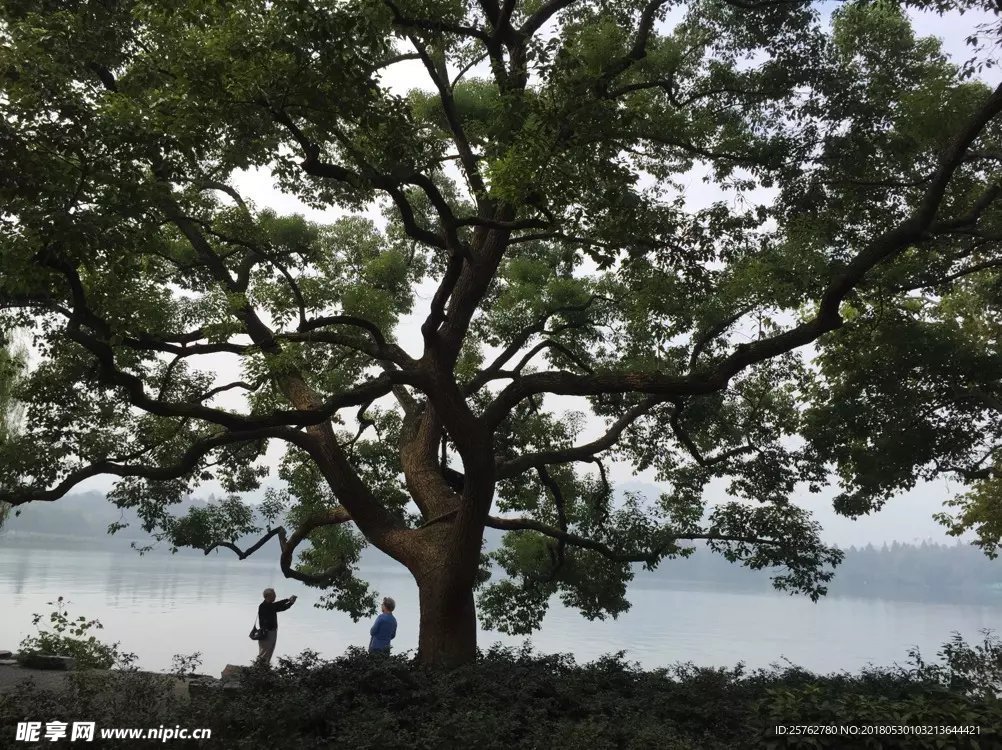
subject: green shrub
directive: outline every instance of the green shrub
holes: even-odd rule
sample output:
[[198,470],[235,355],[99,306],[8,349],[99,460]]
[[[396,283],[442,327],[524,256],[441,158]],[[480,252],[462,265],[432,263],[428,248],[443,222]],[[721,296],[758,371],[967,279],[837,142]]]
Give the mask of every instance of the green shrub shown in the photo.
[[[860,676],[834,675],[823,678],[813,677],[797,685],[778,684],[765,688],[763,697],[756,702],[754,731],[764,738],[763,748],[789,748],[810,747],[859,748],[905,747],[921,749],[1002,747],[1002,702],[998,699],[1002,686],[1002,641],[985,630],[983,643],[971,646],[958,633],[938,651],[940,662],[926,663],[917,649],[910,649],[908,666],[892,668],[868,668]],[[890,735],[858,734],[854,736],[778,735],[775,727],[792,725],[814,725],[897,727],[921,727],[921,733]]]
[[926,663],[917,649],[909,650],[910,662],[914,667],[909,671],[917,679],[934,683],[958,692],[977,697],[992,698],[1002,694],[1002,642],[985,629],[982,643],[970,645],[958,633],[954,633],[950,641],[943,645],[938,653],[941,663]]
[[[105,726],[175,726],[213,729],[213,738],[202,743],[173,741],[171,747],[280,748],[321,748],[451,750],[457,747],[586,750],[724,750],[762,748],[1002,748],[1002,703],[991,693],[998,640],[986,638],[986,646],[972,648],[955,638],[940,654],[943,663],[927,664],[916,658],[910,666],[820,676],[792,666],[749,671],[740,665],[732,669],[709,669],[685,663],[647,672],[616,654],[582,666],[566,655],[543,656],[526,649],[496,647],[480,653],[477,663],[449,671],[426,669],[404,654],[375,658],[356,648],[331,661],[308,651],[293,659],[280,659],[276,668],[255,666],[244,674],[241,690],[214,688],[186,703],[176,698],[164,677],[131,671],[81,674],[62,690],[51,693],[25,689],[0,698],[0,728],[28,717],[91,720]],[[775,726],[808,725],[894,725],[975,726],[980,735],[777,735]],[[188,660],[178,660],[178,672],[194,671]]]
[[61,596],[54,602],[47,603],[55,608],[48,616],[48,631],[40,625],[45,616],[37,613],[33,615],[33,623],[38,629],[38,633],[25,638],[18,647],[21,654],[39,653],[74,657],[77,669],[108,669],[117,664],[124,665],[135,659],[134,655],[121,652],[118,643],[108,644],[98,639],[91,631],[102,629],[103,625],[96,619],[89,620],[82,615],[72,620],[67,609],[68,602]]

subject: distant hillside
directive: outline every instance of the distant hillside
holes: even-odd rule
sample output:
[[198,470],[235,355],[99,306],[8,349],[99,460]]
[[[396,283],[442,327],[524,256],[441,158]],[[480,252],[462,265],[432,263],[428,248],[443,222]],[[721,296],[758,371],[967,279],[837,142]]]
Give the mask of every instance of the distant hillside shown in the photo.
[[[860,596],[910,600],[977,603],[1002,600],[1002,560],[990,560],[978,548],[959,542],[949,545],[926,542],[917,545],[894,542],[880,546],[850,547],[844,550],[845,557],[828,586],[829,595]],[[664,581],[691,584],[697,586],[711,584],[737,590],[765,590],[771,587],[771,570],[751,570],[729,562],[704,546],[698,546],[690,558],[664,561],[655,572],[637,570],[637,584],[663,585]]]
[[[128,548],[133,541],[143,545],[150,543],[151,537],[144,532],[137,516],[133,511],[120,509],[107,500],[102,493],[92,491],[68,495],[58,501],[30,503],[21,507],[16,515],[12,515],[0,530],[0,544],[24,543],[27,537],[41,534],[72,538],[74,547]],[[622,484],[618,491],[621,497],[627,492],[642,492],[652,496],[659,492],[656,486],[635,482]],[[208,501],[200,498],[191,497],[171,508],[172,515],[184,515],[193,505],[205,505]],[[485,535],[488,549],[497,549],[504,532],[487,528]],[[107,532],[111,523],[126,523],[129,527],[109,536]],[[245,541],[253,542],[257,539],[248,537]]]
[[[57,501],[48,503],[36,502],[19,507],[5,522],[0,534],[0,543],[5,545],[29,543],[33,538],[41,537],[63,539],[73,548],[95,548],[126,549],[134,542],[141,545],[151,544],[152,538],[143,531],[139,518],[133,511],[116,507],[100,492],[86,492],[68,495]],[[191,506],[206,504],[204,500],[192,497],[177,505],[172,512],[176,515],[185,514]],[[107,530],[112,523],[125,523],[129,526],[110,536]]]
[[[947,601],[975,601],[1002,598],[1002,560],[989,560],[976,548],[966,544],[946,545],[927,543],[915,545],[896,543],[881,546],[850,547],[829,588],[831,594],[928,599]],[[117,508],[98,492],[74,494],[54,503],[32,503],[8,520],[0,534],[0,545],[96,549],[129,550],[132,541],[144,546],[152,540],[143,531],[134,513]],[[689,559],[666,560],[655,572],[636,569],[636,585],[721,586],[738,590],[765,590],[771,587],[769,570],[753,571],[731,563],[700,545]],[[368,547],[363,553],[362,566],[392,564],[380,551]],[[504,531],[485,529],[486,548],[491,551],[500,546]],[[278,543],[272,540],[254,559],[278,561]],[[656,493],[658,488],[636,482],[622,487],[622,491]],[[207,501],[192,497],[171,511],[182,515],[192,506]],[[108,525],[117,522],[129,523],[130,527],[110,536],[106,533]],[[197,550],[183,550],[180,554],[201,555]],[[162,545],[153,554],[164,554],[168,549]],[[244,545],[256,542],[256,537],[242,540]]]

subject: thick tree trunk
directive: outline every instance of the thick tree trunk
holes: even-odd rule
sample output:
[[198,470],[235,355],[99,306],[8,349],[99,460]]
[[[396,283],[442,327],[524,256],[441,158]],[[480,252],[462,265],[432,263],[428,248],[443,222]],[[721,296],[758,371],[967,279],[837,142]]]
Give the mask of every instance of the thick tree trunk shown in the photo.
[[446,668],[451,668],[472,662],[476,658],[477,638],[477,619],[472,586],[450,579],[458,577],[442,571],[418,581],[420,602],[419,661],[425,665]]
[[[430,519],[417,531],[410,562],[405,563],[414,575],[419,590],[420,618],[418,660],[425,665],[448,669],[475,661],[477,645],[477,620],[473,592],[480,560],[484,526],[494,492],[494,457],[492,443],[485,434],[466,434],[463,455],[462,493],[458,496],[443,480],[441,467],[434,464],[434,475],[421,465],[434,463],[440,429],[435,429],[435,442],[425,440],[423,458],[415,453],[409,486],[421,496],[421,503],[430,510],[452,508],[438,517]],[[450,388],[459,394],[454,382]]]

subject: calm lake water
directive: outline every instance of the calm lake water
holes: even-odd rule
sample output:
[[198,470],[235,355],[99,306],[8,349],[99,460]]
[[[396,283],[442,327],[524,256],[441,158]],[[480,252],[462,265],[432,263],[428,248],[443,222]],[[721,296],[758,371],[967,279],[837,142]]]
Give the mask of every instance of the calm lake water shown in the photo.
[[[70,614],[99,618],[105,626],[101,637],[137,654],[142,668],[167,669],[174,654],[202,653],[202,671],[217,674],[226,663],[248,664],[256,652],[256,644],[248,639],[262,588],[272,585],[281,597],[297,594],[300,601],[281,617],[276,655],[294,655],[307,647],[331,658],[351,645],[367,645],[369,622],[353,623],[345,614],[313,608],[318,592],[281,576],[275,560],[241,561],[225,557],[139,556],[133,553],[0,546],[0,595],[4,603],[0,626],[0,648],[15,650],[22,637],[33,632],[32,613],[49,613],[48,602],[61,595],[70,601]],[[710,666],[732,666],[740,660],[755,668],[785,659],[814,671],[854,671],[867,664],[905,663],[907,648],[916,644],[929,659],[954,630],[971,639],[980,639],[979,629],[1002,627],[1002,605],[924,603],[852,598],[826,598],[815,604],[808,599],[769,592],[739,592],[688,588],[684,583],[647,578],[635,581],[629,594],[634,608],[617,620],[590,622],[558,604],[546,616],[542,631],[530,638],[538,651],[571,653],[582,663],[619,650],[649,669],[682,660]],[[417,648],[417,591],[407,572],[389,563],[368,566],[365,571],[374,589],[397,600],[398,635],[393,645],[397,652]],[[526,639],[482,630],[479,644],[521,645]]]

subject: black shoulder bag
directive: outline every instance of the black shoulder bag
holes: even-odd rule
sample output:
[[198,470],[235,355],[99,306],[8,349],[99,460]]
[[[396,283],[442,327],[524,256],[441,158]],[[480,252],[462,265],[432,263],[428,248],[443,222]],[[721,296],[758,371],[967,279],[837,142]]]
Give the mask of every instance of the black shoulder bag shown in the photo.
[[254,625],[251,630],[248,637],[252,640],[258,641],[264,639],[267,631],[263,630],[258,627],[258,620],[256,616]]

